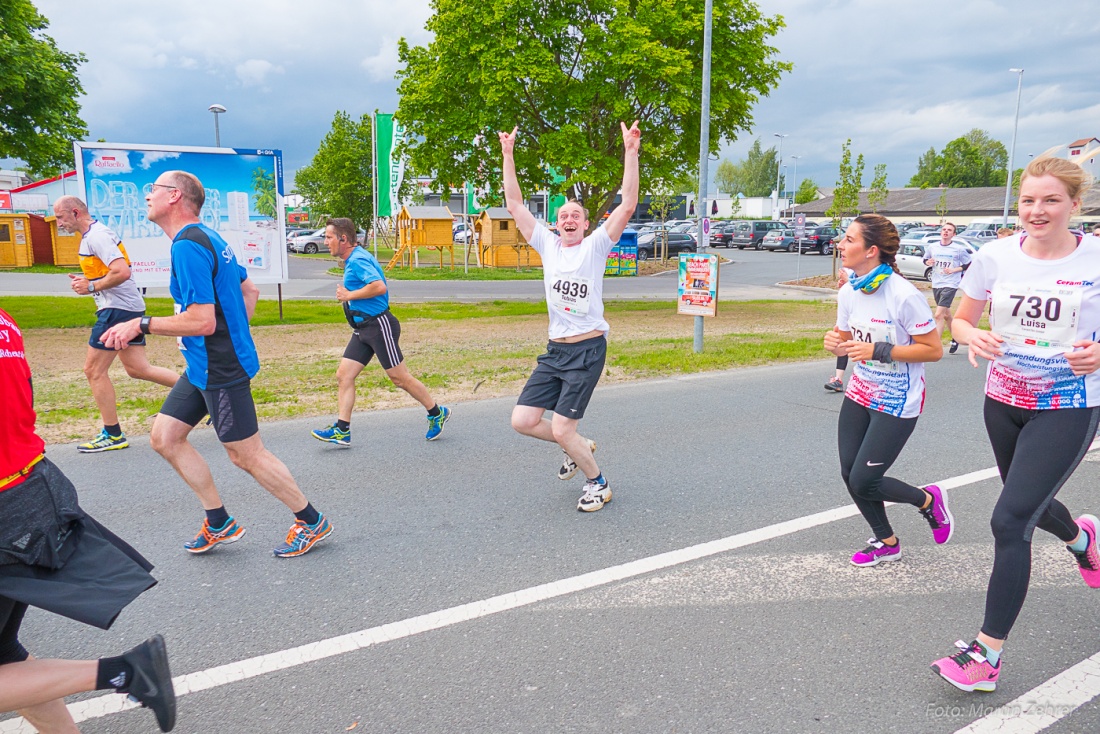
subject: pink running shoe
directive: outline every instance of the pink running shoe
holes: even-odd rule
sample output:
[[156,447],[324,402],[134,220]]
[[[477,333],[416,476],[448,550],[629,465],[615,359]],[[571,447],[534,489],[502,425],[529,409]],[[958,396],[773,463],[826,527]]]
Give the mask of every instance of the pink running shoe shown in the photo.
[[1084,514],[1077,519],[1077,525],[1088,535],[1088,545],[1084,551],[1080,552],[1069,549],[1078,562],[1081,575],[1086,584],[1091,588],[1100,588],[1100,551],[1098,547],[1097,537],[1100,526],[1100,521],[1094,515]]
[[856,566],[863,567],[870,567],[884,561],[894,561],[900,559],[900,541],[892,547],[875,538],[870,538],[868,542],[869,546],[851,556],[851,563]]
[[954,527],[953,518],[948,506],[947,492],[936,485],[928,485],[923,488],[932,498],[932,502],[927,508],[919,511],[931,527],[935,544],[946,544],[952,536]]
[[1001,668],[1000,663],[994,668],[982,653],[982,649],[977,641],[967,644],[960,640],[955,643],[961,651],[954,655],[937,660],[931,664],[931,669],[945,680],[960,690],[971,692],[975,691],[990,692],[995,691]]

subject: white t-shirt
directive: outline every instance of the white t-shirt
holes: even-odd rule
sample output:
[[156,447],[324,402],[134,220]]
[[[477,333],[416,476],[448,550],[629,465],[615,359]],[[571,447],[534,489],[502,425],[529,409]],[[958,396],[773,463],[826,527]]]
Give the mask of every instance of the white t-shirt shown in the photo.
[[604,306],[602,298],[603,278],[607,258],[614,244],[602,225],[577,246],[563,247],[559,236],[542,224],[537,224],[530,245],[541,255],[544,271],[544,287],[549,315],[549,339],[556,339],[579,335],[595,330],[607,333],[610,327],[603,317]]
[[947,269],[957,269],[971,262],[972,256],[968,249],[963,245],[954,241],[945,246],[940,242],[930,245],[927,249],[927,259],[933,259],[933,271],[931,280],[933,288],[959,288],[963,272],[945,273]]
[[[94,284],[108,274],[110,263],[120,258],[128,260],[120,239],[112,230],[94,219],[89,229],[83,236],[78,249],[81,270],[90,283]],[[97,311],[110,308],[135,312],[145,311],[144,301],[132,276],[127,280],[113,287],[102,290],[95,289],[92,294]]]
[[1002,348],[1005,353],[990,363],[987,375],[986,396],[1003,403],[1029,409],[1085,408],[1100,405],[1100,373],[1074,377],[1064,355],[1077,340],[1097,340],[1100,335],[1100,238],[1086,234],[1071,254],[1059,260],[1041,260],[1025,255],[1021,248],[1022,237],[1018,235],[990,242],[979,251],[962,281],[962,291],[972,299],[990,302],[990,329],[1005,339]]
[[[873,293],[856,292],[848,282],[838,292],[837,327],[842,331],[851,332],[854,339],[871,343],[885,342],[904,347],[913,342],[912,335],[921,335],[935,330],[935,323],[926,299],[911,283],[894,273]],[[846,397],[865,407],[901,418],[913,418],[919,416],[923,407],[925,390],[924,364],[899,362],[885,364],[873,361],[857,361],[845,392]]]

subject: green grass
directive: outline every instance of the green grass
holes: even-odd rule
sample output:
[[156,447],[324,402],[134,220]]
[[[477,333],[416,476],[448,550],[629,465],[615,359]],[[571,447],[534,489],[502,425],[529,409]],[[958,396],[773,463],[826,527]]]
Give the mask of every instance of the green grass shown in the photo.
[[[540,268],[522,268],[518,270],[511,268],[481,268],[471,264],[467,273],[463,271],[461,263],[456,263],[454,270],[445,265],[441,270],[438,266],[422,266],[414,269],[398,266],[391,270],[384,271],[385,277],[389,280],[503,281],[516,280],[542,280],[544,271]],[[332,275],[341,276],[343,272],[341,268],[335,266],[327,272]]]
[[80,273],[80,266],[59,266],[47,264],[37,264],[27,267],[0,270],[0,272],[7,273],[23,273],[46,274],[57,274]]
[[636,377],[650,377],[671,374],[683,374],[776,362],[820,358],[822,354],[822,340],[820,336],[779,338],[764,334],[726,334],[706,337],[705,351],[699,354],[693,353],[693,337],[631,341],[618,343],[609,358],[609,365],[623,369]]

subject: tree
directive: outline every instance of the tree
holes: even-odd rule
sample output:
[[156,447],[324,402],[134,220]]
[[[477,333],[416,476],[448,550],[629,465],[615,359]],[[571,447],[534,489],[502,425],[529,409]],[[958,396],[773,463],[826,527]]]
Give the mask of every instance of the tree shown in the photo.
[[[431,0],[434,13],[426,25],[434,37],[428,46],[410,46],[404,38],[399,42],[399,116],[410,132],[405,147],[415,168],[431,176],[439,189],[470,182],[500,190],[500,153],[496,131],[521,127],[521,137],[515,153],[518,178],[526,191],[544,188],[584,200],[594,227],[613,200],[622,178],[622,144],[619,122],[641,121],[644,151],[640,162],[641,190],[649,190],[652,182],[686,174],[698,159],[704,18],[698,4],[671,0],[577,0],[573,2],[529,3],[516,0]],[[751,0],[714,0],[713,45],[712,70],[710,152],[752,125],[751,106],[774,88],[790,64],[776,60],[778,51],[767,43],[784,25],[781,18],[764,16]],[[555,186],[546,171],[548,165],[561,173],[565,180]]]
[[889,195],[889,190],[887,184],[886,164],[877,164],[875,167],[875,174],[868,195],[868,202],[873,212],[877,213],[880,206],[885,203]]
[[833,227],[840,226],[842,219],[860,214],[859,195],[862,188],[862,175],[864,167],[864,159],[862,153],[857,156],[856,164],[852,166],[850,149],[851,141],[850,137],[842,146],[842,155],[839,167],[838,178],[834,191],[833,203],[826,212],[826,216],[832,217]]
[[944,223],[949,212],[947,201],[947,188],[941,186],[941,193],[934,211],[939,216],[941,225]]
[[0,0],[0,135],[0,158],[16,158],[26,163],[28,172],[34,176],[54,175],[73,166],[72,141],[88,137],[87,127],[79,115],[80,107],[76,99],[84,92],[77,74],[78,66],[86,61],[82,53],[70,54],[58,49],[53,39],[41,32],[48,27],[48,20],[39,13],[30,0]]
[[812,179],[804,178],[801,183],[795,197],[795,204],[804,204],[818,199],[818,186]]
[[371,119],[366,113],[356,122],[346,112],[337,111],[330,130],[321,143],[310,164],[298,170],[295,177],[296,190],[310,203],[315,216],[322,214],[334,217],[348,217],[365,229],[373,217],[372,144]]
[[[759,197],[768,196],[775,188],[777,165],[777,148],[762,149],[760,140],[756,138],[750,148],[746,158],[734,164],[726,160],[720,161],[715,180],[719,189],[735,195],[740,193],[747,197]],[[782,190],[784,181],[780,178],[780,190]],[[719,174],[724,175],[721,180]]]
[[1003,144],[991,138],[985,130],[973,129],[965,135],[947,143],[941,153],[936,153],[935,148],[931,148],[919,159],[917,172],[911,179],[908,185],[923,188],[945,186],[956,188],[967,188],[1005,185],[1005,168],[1007,164],[1008,154]]
[[257,213],[275,219],[277,211],[277,202],[275,180],[273,171],[269,172],[260,166],[252,171],[252,179],[253,187],[256,192],[254,206]]

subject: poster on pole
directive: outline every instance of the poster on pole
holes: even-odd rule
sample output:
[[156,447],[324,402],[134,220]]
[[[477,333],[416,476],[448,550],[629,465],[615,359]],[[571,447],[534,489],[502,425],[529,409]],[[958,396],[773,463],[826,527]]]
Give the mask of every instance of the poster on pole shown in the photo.
[[678,314],[697,316],[716,316],[718,298],[719,256],[715,254],[701,253],[680,253],[679,258],[679,268],[677,310]]
[[374,175],[378,191],[376,217],[387,217],[396,216],[400,210],[399,192],[404,174],[404,158],[395,156],[394,152],[405,136],[405,127],[395,119],[393,114],[374,114],[374,135],[375,145],[374,158],[375,168]]
[[199,221],[217,232],[232,248],[239,263],[245,266],[251,279],[258,284],[280,284],[288,281],[281,151],[269,149],[241,149],[107,143],[74,142],[78,187],[92,216],[116,232],[126,246],[134,279],[139,287],[164,287],[169,284],[171,242],[158,225],[148,221],[145,200],[158,176],[170,170],[184,170],[196,176],[204,186],[205,198]]

